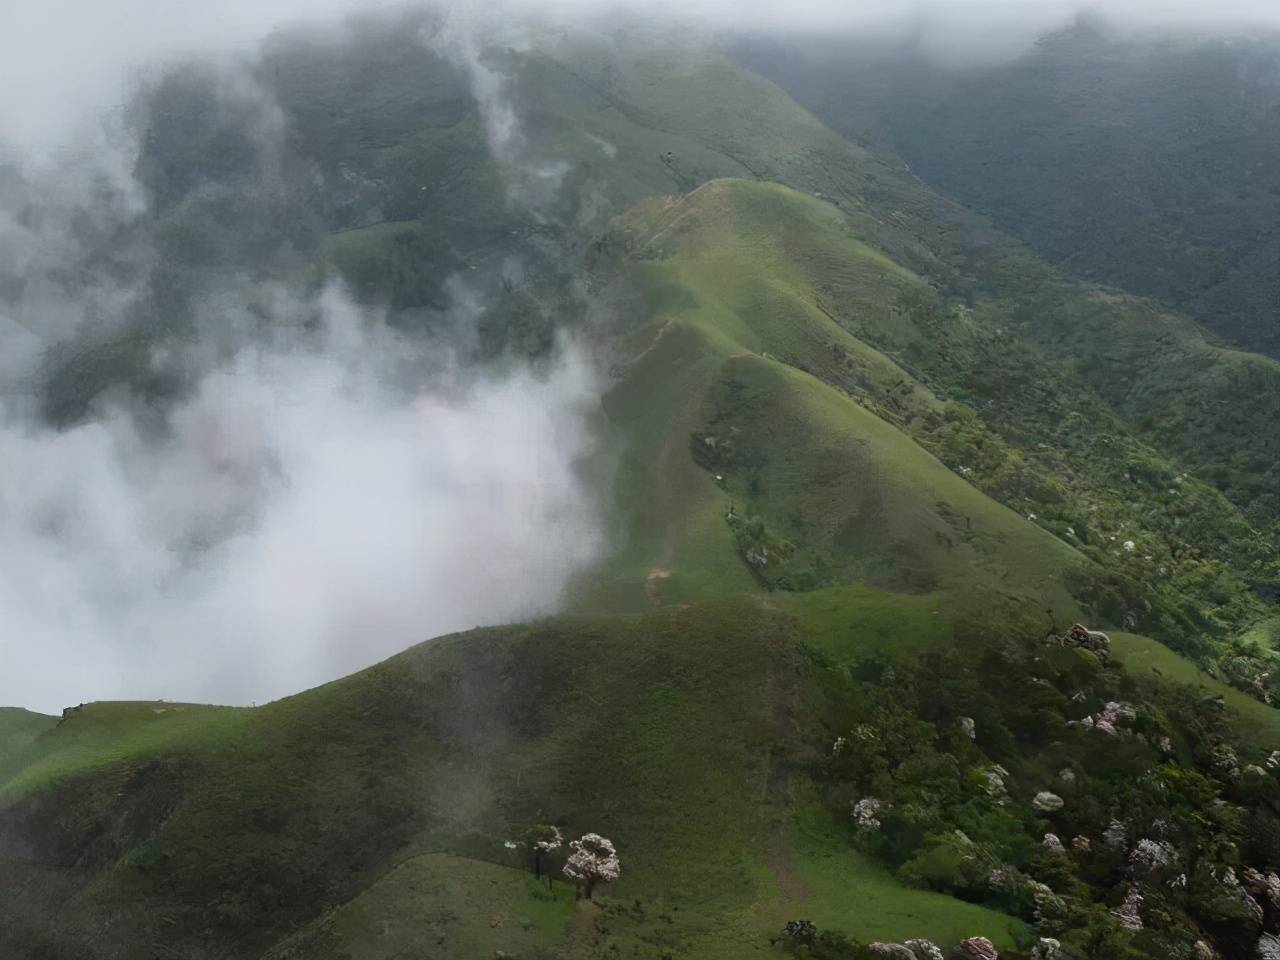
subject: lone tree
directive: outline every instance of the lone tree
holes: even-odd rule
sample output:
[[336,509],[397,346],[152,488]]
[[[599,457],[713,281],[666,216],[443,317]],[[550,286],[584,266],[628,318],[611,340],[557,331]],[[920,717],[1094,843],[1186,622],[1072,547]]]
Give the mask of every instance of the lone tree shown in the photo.
[[530,828],[523,837],[523,842],[527,847],[532,859],[534,875],[539,879],[542,875],[542,865],[544,856],[560,848],[563,844],[563,835],[557,826],[546,824],[537,824]]
[[574,852],[570,855],[563,869],[564,874],[576,884],[578,898],[592,899],[593,889],[597,883],[614,881],[621,875],[620,863],[613,842],[595,833],[586,833],[580,840],[572,841],[569,845]]

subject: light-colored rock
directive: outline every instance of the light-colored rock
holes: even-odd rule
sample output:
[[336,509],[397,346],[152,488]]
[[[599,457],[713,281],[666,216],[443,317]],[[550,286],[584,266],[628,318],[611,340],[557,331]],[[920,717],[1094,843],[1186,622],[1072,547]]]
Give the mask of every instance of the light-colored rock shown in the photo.
[[963,734],[972,740],[976,740],[976,724],[974,719],[966,716],[958,717],[958,724]]
[[1255,947],[1254,954],[1257,960],[1280,960],[1280,937],[1274,934],[1264,933],[1259,938]]
[[1193,960],[1219,960],[1219,956],[1212,946],[1202,940],[1198,940],[1193,944],[1192,953]]
[[1078,853],[1086,853],[1091,851],[1091,840],[1087,837],[1082,835],[1078,835],[1071,840],[1072,850]]
[[1002,805],[1008,802],[1008,795],[1005,780],[1008,776],[1008,771],[1000,765],[995,765],[985,771],[986,787],[987,794],[998,804]]
[[1137,842],[1129,855],[1129,867],[1134,876],[1145,877],[1157,870],[1174,864],[1177,859],[1177,850],[1167,842],[1144,838]]
[[1265,917],[1265,912],[1262,906],[1238,878],[1233,868],[1227,867],[1219,881],[1228,895],[1240,901],[1249,916],[1249,924],[1255,928],[1261,927]]
[[998,952],[990,940],[980,936],[966,939],[957,946],[954,953],[955,960],[999,960]]
[[916,960],[915,954],[903,944],[881,942],[876,941],[867,945],[867,950],[877,957],[882,957],[886,960]]
[[1053,833],[1045,833],[1042,841],[1042,845],[1049,854],[1055,856],[1066,856],[1066,850],[1059,837]]
[[1032,801],[1033,808],[1040,812],[1054,812],[1063,808],[1064,802],[1061,797],[1049,791],[1040,791],[1035,796]]
[[1229,781],[1233,781],[1239,779],[1241,773],[1238,758],[1234,749],[1228,745],[1223,744],[1214,748],[1211,752],[1211,764],[1215,773]]
[[917,938],[905,941],[905,945],[912,953],[916,960],[946,960],[941,948],[931,941]]
[[1056,938],[1042,937],[1038,941],[1031,954],[1031,960],[1060,960],[1062,953],[1061,943]]
[[1250,866],[1244,870],[1243,877],[1244,885],[1252,895],[1280,910],[1280,876],[1275,871],[1264,874]]

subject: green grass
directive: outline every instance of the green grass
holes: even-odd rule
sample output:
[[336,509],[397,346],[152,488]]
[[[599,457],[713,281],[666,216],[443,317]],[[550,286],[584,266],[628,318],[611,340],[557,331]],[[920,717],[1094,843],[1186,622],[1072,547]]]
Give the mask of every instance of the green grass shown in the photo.
[[430,957],[446,960],[492,957],[500,950],[511,956],[525,956],[531,949],[555,947],[564,941],[575,912],[573,888],[557,882],[552,890],[525,871],[460,857],[438,854],[413,857],[398,865],[349,902],[328,913],[268,953],[265,960],[340,958],[344,960],[370,960],[415,955],[427,947]]
[[[121,764],[173,750],[199,748],[242,728],[248,712],[235,708],[164,702],[114,702],[86,704],[62,721],[28,713],[25,725],[28,734],[0,739],[0,804],[8,797],[25,794],[72,775]],[[0,726],[0,737],[6,727]]]
[[784,610],[796,619],[799,632],[806,644],[839,663],[849,663],[860,657],[906,655],[941,646],[952,641],[954,600],[934,594],[906,595],[860,586],[827,589],[778,597]]
[[[728,512],[762,517],[770,534],[795,546],[794,557],[766,571],[771,581],[816,585],[867,582],[913,590],[967,592],[980,587],[1072,612],[1076,604],[1063,585],[1069,568],[1086,563],[1062,541],[986,497],[935,459],[886,417],[892,416],[876,398],[892,395],[927,411],[940,409],[936,398],[887,357],[851,335],[824,311],[809,273],[828,266],[860,291],[870,311],[921,281],[855,237],[837,208],[778,185],[745,181],[714,181],[678,201],[651,201],[614,226],[611,243],[634,261],[634,281],[646,307],[644,326],[626,333],[636,357],[606,399],[606,414],[623,443],[616,500],[627,505],[631,524],[626,549],[602,577],[607,584],[630,584],[633,609],[644,601],[682,601],[750,587],[742,560],[735,557]],[[705,455],[700,466],[690,448],[695,434],[729,441],[728,453]],[[819,248],[828,252],[817,266],[801,255]],[[619,598],[617,590],[592,597],[596,603]]]
[[1205,694],[1222,698],[1234,719],[1238,735],[1244,740],[1272,749],[1280,739],[1280,711],[1257,700],[1210,676],[1190,661],[1150,638],[1126,633],[1111,633],[1112,648],[1116,656],[1122,659],[1127,669],[1137,675],[1146,674],[1171,683],[1199,687]]
[[0,708],[0,784],[4,783],[18,770],[28,765],[42,750],[41,737],[55,726],[57,719],[17,708]]
[[[752,917],[741,942],[759,944],[778,916],[810,907],[782,899],[767,863],[771,846],[800,865],[816,858],[812,883],[840,924],[835,895],[837,868],[787,827],[799,810],[772,786],[774,757],[792,734],[785,717],[800,701],[788,664],[800,636],[796,619],[754,598],[742,597],[667,609],[643,616],[564,620],[468,633],[429,642],[353,677],[250,711],[149,704],[93,704],[47,734],[45,754],[0,791],[0,820],[76,853],[92,875],[93,902],[119,915],[111,934],[124,944],[152,929],[174,942],[231,938],[244,950],[264,951],[306,922],[336,951],[355,943],[370,956],[442,916],[440,931],[461,957],[477,942],[507,950],[486,925],[496,912],[511,916],[513,944],[556,940],[565,908],[534,899],[501,843],[535,821],[557,822],[570,834],[598,830],[617,842],[624,864],[623,879],[603,892],[612,903],[643,903],[643,920],[588,919],[622,941],[661,934],[678,956],[707,956],[697,947],[730,917]],[[48,921],[66,895],[42,901],[36,885],[18,917],[0,912],[12,930],[55,929],[71,943],[92,926],[93,908],[69,914],[56,928]],[[849,593],[843,619],[885,622],[899,600],[860,589]],[[901,888],[904,918],[945,900]],[[423,904],[384,940],[380,920],[411,902]],[[882,897],[892,897],[892,881],[875,872]],[[578,950],[577,933],[563,947]]]

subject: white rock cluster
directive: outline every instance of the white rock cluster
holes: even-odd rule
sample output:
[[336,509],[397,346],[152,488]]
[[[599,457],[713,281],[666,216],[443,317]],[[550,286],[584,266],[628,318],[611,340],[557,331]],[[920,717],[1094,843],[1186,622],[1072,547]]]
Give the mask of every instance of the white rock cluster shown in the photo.
[[1088,729],[1092,729],[1110,736],[1117,736],[1119,732],[1119,725],[1121,721],[1132,721],[1136,716],[1136,712],[1129,704],[1111,701],[1105,704],[1102,711],[1096,715],[1087,716],[1078,723]]
[[1039,791],[1032,800],[1032,805],[1034,809],[1040,812],[1054,812],[1062,809],[1065,803],[1062,797],[1049,791]]
[[936,944],[928,940],[918,938],[905,941],[905,946],[910,949],[916,960],[946,960],[942,951]]
[[998,952],[990,940],[981,936],[969,938],[961,942],[956,948],[955,955],[959,960],[999,960]]
[[1155,871],[1173,864],[1177,861],[1177,850],[1167,842],[1144,838],[1138,841],[1130,853],[1128,860],[1131,873],[1135,876],[1145,878]]

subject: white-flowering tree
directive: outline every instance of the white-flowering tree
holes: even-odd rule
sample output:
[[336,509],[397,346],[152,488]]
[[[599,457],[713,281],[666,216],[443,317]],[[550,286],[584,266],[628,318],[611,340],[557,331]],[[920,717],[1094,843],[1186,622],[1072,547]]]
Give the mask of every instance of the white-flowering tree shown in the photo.
[[621,868],[615,847],[611,841],[595,833],[587,833],[578,840],[569,843],[572,852],[563,868],[564,875],[576,883],[579,898],[591,899],[596,883],[614,881],[620,876]]
[[543,858],[563,846],[563,837],[558,827],[547,824],[538,824],[531,828],[525,835],[524,842],[527,846],[532,858],[535,877],[541,878]]

